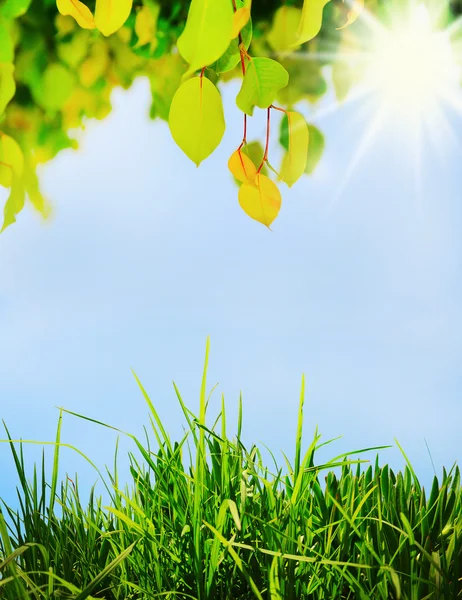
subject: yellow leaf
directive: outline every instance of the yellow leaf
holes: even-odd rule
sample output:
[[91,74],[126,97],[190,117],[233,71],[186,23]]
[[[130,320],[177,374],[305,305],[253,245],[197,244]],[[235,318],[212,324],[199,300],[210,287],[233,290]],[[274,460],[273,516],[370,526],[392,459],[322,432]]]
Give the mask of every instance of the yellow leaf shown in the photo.
[[129,16],[132,8],[133,0],[96,0],[95,19],[95,25],[105,36],[109,36],[121,28]]
[[6,134],[0,133],[0,185],[7,187],[11,187],[14,177],[18,178],[22,176],[24,165],[24,159],[22,151],[17,142],[12,138]]
[[17,214],[22,210],[24,206],[25,194],[23,185],[16,177],[11,187],[10,195],[6,202],[4,209],[4,221],[0,233],[4,231],[7,227],[15,222]]
[[339,102],[343,102],[347,96],[352,85],[354,74],[350,63],[345,60],[338,60],[332,64],[332,80],[336,97]]
[[16,88],[15,80],[13,74],[15,68],[13,64],[7,63],[2,63],[0,66],[0,114],[1,116],[6,107],[15,94]]
[[233,22],[233,8],[230,0],[192,0],[189,10],[186,24],[182,33],[178,39],[177,46],[181,55],[190,65],[185,77],[212,63],[222,56],[227,49],[232,38]]
[[254,183],[257,173],[256,166],[250,158],[240,150],[236,150],[231,156],[228,162],[228,168],[237,180],[243,183]]
[[55,16],[55,26],[59,36],[65,36],[72,32],[76,29],[76,20],[69,16],[65,16],[59,13]]
[[286,114],[287,118],[288,134],[288,148],[286,153],[283,158],[280,175],[282,180],[290,187],[299,179],[304,172],[306,167],[309,141],[309,131],[305,120],[303,116],[296,112],[288,111]]
[[254,184],[247,183],[243,183],[239,190],[238,196],[240,205],[247,215],[268,227],[268,228],[278,215],[282,201],[280,192],[276,184],[269,178],[259,173],[256,177]]
[[293,45],[294,47],[301,44],[309,41],[315,37],[320,31],[322,24],[322,20],[323,10],[325,6],[330,0],[304,0],[301,17],[295,43]]
[[296,7],[288,6],[281,6],[275,13],[272,26],[267,36],[267,40],[274,51],[282,51],[294,48],[297,44],[297,33],[301,18],[302,11]]
[[169,126],[173,139],[183,151],[197,166],[214,151],[219,144],[224,133],[225,127],[222,99],[217,89],[210,80],[204,77],[194,77],[181,85],[176,92],[171,104],[169,115]]
[[117,36],[123,43],[128,45],[131,39],[132,33],[132,32],[131,28],[125,25],[117,31]]
[[57,54],[61,61],[72,68],[76,68],[84,59],[87,56],[89,43],[89,36],[92,35],[89,30],[79,29],[77,32],[64,41],[57,42],[56,48]]
[[360,15],[364,8],[364,0],[355,0],[352,5],[351,9],[348,14],[347,21],[343,26],[336,29],[339,30],[343,29],[355,22]]
[[36,172],[30,168],[26,168],[24,172],[23,180],[25,189],[27,193],[29,200],[37,211],[45,218],[49,217],[51,213],[51,208],[47,201],[41,193],[40,191],[38,179]]
[[135,32],[138,38],[137,47],[150,43],[151,47],[151,50],[154,50],[157,44],[156,34],[157,28],[157,22],[160,11],[160,5],[155,3],[148,3],[141,8],[137,14],[135,24]]
[[233,20],[231,37],[232,39],[236,38],[247,23],[249,21],[251,13],[250,14],[250,9],[245,7],[241,7],[234,13]]
[[60,14],[64,16],[72,16],[80,26],[85,29],[95,29],[95,23],[93,15],[87,6],[78,0],[57,0],[57,7]]
[[80,81],[84,87],[90,87],[96,83],[106,72],[110,62],[107,43],[101,38],[94,42],[90,55],[81,65],[79,72]]

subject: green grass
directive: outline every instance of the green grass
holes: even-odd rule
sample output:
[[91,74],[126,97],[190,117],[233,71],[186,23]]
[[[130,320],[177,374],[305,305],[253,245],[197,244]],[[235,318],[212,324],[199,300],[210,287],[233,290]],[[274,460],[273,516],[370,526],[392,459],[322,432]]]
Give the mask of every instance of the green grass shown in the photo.
[[113,471],[103,478],[111,502],[106,507],[93,489],[86,505],[80,498],[78,481],[58,481],[62,417],[66,410],[60,409],[51,479],[47,482],[45,460],[27,477],[22,442],[14,441],[4,426],[19,479],[17,511],[0,503],[0,598],[11,599],[93,598],[147,600],[153,598],[210,600],[269,599],[273,600],[332,599],[455,599],[462,596],[462,500],[459,468],[455,465],[448,474],[445,469],[440,483],[435,475],[429,495],[423,490],[411,465],[401,448],[407,466],[396,474],[388,467],[347,458],[378,448],[356,450],[316,465],[315,454],[322,445],[317,430],[308,448],[302,453],[304,386],[302,382],[293,464],[285,457],[285,466],[267,467],[257,446],[246,449],[241,441],[242,405],[240,401],[236,438],[228,438],[224,399],[216,421],[206,424],[208,401],[206,386],[208,343],[197,417],[185,405],[175,385],[175,390],[188,427],[183,439],[172,442],[141,383],[137,380],[150,411],[151,436],[142,441],[130,435],[138,451],[129,454],[131,482],[120,489],[116,456]]

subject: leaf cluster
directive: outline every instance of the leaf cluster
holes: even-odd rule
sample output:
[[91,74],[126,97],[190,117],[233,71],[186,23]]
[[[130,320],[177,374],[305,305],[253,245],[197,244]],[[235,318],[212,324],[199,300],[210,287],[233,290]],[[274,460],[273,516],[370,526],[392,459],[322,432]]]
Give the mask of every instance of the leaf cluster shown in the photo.
[[[102,119],[111,111],[111,92],[117,85],[127,89],[138,76],[149,78],[152,92],[151,117],[169,120],[174,139],[198,165],[220,142],[224,127],[219,102],[219,84],[234,77],[243,77],[243,83],[237,98],[237,108],[250,118],[255,108],[293,111],[298,102],[317,102],[327,89],[325,66],[332,63],[337,96],[344,99],[355,79],[335,57],[346,35],[351,39],[361,30],[361,22],[351,24],[356,16],[342,0],[155,0],[1,0],[0,5],[0,130],[3,140],[12,139],[21,150],[23,166],[19,174],[7,152],[13,146],[7,141],[1,148],[0,166],[12,171],[0,183],[11,192],[4,209],[3,229],[13,223],[27,200],[45,217],[50,213],[50,205],[40,192],[36,168],[54,158],[62,149],[78,147],[71,131],[84,127],[88,119]],[[321,156],[324,143],[321,132],[309,123],[309,151],[304,140],[301,155],[307,154],[306,168],[295,172],[312,173]],[[209,84],[198,85],[189,103],[179,87],[193,77],[207,78],[218,91],[213,93]],[[367,0],[366,9],[385,19],[388,6],[397,0]],[[275,184],[284,179],[285,166],[282,175],[269,164],[266,148],[259,158],[265,164],[256,164],[257,171],[267,178],[267,167],[278,175]],[[261,205],[252,204],[251,212],[259,214],[265,211],[265,193],[251,182],[252,194]],[[242,142],[236,139],[236,147],[245,154],[247,145],[263,142],[267,147],[270,139],[248,141],[245,121]],[[202,107],[201,91],[209,89],[204,104],[210,111],[210,120],[194,111],[193,106]],[[169,119],[173,99],[178,92],[173,118]],[[291,185],[295,179],[293,168],[286,182]],[[204,137],[198,148],[193,136]],[[454,1],[452,10],[457,14],[459,4]],[[299,135],[292,145],[301,144]]]

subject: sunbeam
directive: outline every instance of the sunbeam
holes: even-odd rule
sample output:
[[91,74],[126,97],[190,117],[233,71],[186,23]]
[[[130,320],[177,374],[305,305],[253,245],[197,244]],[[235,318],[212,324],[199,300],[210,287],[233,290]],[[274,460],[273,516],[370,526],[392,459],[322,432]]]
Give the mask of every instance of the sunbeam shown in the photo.
[[[362,158],[382,134],[384,129],[396,131],[398,152],[408,152],[408,164],[414,175],[417,197],[422,186],[422,149],[426,143],[435,146],[440,156],[444,154],[444,146],[457,139],[445,114],[445,108],[449,107],[458,113],[462,113],[461,73],[462,57],[462,46],[460,39],[462,20],[458,19],[447,27],[441,26],[449,3],[428,1],[403,0],[398,9],[396,2],[384,16],[382,24],[367,9],[361,13],[358,24],[345,35],[337,60],[347,63],[354,71],[358,82],[349,99],[361,111],[371,112],[372,118],[362,137],[339,186],[338,191],[326,210],[329,214],[336,204]],[[320,115],[324,116],[333,110],[329,105]]]

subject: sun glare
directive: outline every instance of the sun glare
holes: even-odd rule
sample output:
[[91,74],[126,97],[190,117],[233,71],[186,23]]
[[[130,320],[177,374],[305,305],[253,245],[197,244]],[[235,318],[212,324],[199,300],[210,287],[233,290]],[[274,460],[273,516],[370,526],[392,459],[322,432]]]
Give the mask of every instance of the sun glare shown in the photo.
[[428,9],[421,3],[411,10],[407,21],[395,25],[392,30],[384,30],[378,35],[375,49],[372,53],[366,76],[366,84],[376,91],[382,103],[396,116],[401,115],[407,118],[420,119],[431,118],[434,110],[438,110],[441,101],[448,100],[459,86],[459,70],[455,62],[449,35],[446,31],[434,31]]
[[[453,142],[460,143],[453,129],[447,107],[462,115],[461,68],[462,62],[461,43],[454,42],[462,32],[462,16],[445,29],[441,27],[441,17],[448,8],[448,0],[427,0],[427,2],[412,0],[403,0],[398,4],[394,4],[388,13],[387,23],[382,22],[365,8],[359,16],[357,33],[353,33],[341,51],[340,60],[348,65],[357,83],[356,90],[348,95],[347,102],[358,106],[360,116],[369,115],[370,120],[339,183],[338,190],[327,207],[328,213],[332,210],[359,164],[371,147],[382,135],[393,136],[397,153],[408,162],[414,178],[417,197],[421,194],[423,179],[423,154],[428,142],[442,157]],[[335,103],[323,110],[326,115],[336,109]]]

